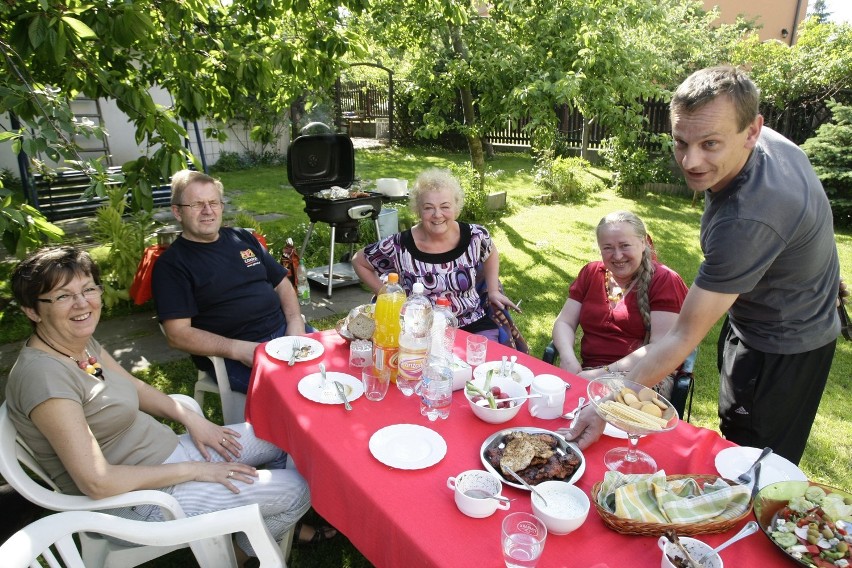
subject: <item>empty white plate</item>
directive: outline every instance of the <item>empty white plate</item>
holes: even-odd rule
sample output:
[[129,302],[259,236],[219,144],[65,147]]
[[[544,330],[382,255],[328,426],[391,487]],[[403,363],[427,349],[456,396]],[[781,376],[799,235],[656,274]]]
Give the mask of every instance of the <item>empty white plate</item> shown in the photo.
[[445,456],[447,449],[446,441],[436,432],[423,426],[410,424],[397,424],[380,429],[371,436],[369,443],[369,449],[375,458],[386,465],[400,469],[412,470],[425,468],[437,463]]

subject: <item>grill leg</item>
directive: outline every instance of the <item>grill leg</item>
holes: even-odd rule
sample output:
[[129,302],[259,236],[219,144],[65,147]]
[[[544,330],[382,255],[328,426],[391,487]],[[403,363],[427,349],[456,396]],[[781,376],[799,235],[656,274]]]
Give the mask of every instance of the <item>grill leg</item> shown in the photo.
[[377,237],[377,241],[381,241],[382,237],[378,217],[374,220],[376,231]]
[[333,224],[331,224],[331,230],[330,255],[328,267],[328,275],[327,298],[331,299],[332,295],[333,273],[334,252],[335,246],[336,230],[336,226]]
[[311,236],[314,228],[315,222],[311,222],[308,229],[299,254],[300,260],[304,258],[305,251]]

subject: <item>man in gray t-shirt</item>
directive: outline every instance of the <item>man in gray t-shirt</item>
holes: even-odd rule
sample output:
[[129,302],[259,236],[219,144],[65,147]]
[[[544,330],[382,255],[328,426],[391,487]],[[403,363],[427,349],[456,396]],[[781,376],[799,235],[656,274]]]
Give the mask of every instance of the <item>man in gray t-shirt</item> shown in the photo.
[[[839,264],[830,208],[825,192],[805,154],[795,145],[765,126],[758,112],[759,92],[748,76],[733,67],[723,66],[696,71],[677,89],[670,106],[675,156],[690,189],[707,192],[701,227],[701,246],[705,257],[673,329],[660,341],[644,349],[646,354],[626,378],[651,386],[679,365],[724,314],[728,316],[719,339],[720,394],[719,399],[720,428],[725,437],[741,445],[768,447],[797,464],[802,456],[828,376],[840,327],[836,308],[839,280]],[[598,438],[603,425],[587,412],[569,434],[584,448]]]

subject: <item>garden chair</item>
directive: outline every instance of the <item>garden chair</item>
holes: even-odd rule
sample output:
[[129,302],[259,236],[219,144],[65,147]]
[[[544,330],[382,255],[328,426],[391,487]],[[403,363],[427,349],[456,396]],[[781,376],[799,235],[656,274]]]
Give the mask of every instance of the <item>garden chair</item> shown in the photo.
[[[691,411],[694,388],[694,379],[693,370],[698,351],[697,347],[687,358],[679,370],[674,383],[673,391],[670,401],[682,419],[685,415],[688,423],[691,417]],[[559,353],[554,343],[551,341],[545,349],[542,358],[543,361],[555,365],[557,364]]]
[[[207,356],[214,368],[214,374],[199,369],[197,380],[194,387],[194,399],[201,408],[204,404],[204,397],[206,392],[218,394],[220,398],[224,425],[241,423],[245,421],[245,410],[246,394],[231,390],[231,388],[223,357]],[[160,329],[164,336],[165,331],[161,323]]]
[[[138,490],[102,499],[95,500],[86,496],[62,494],[37,462],[24,442],[17,438],[17,433],[4,402],[0,407],[0,476],[22,496],[38,506],[55,511],[86,511],[152,504],[159,506],[167,519],[185,518],[182,508],[175,498],[164,492],[156,490]],[[187,547],[186,543],[158,546],[141,546],[109,540],[100,535],[82,532],[80,536],[83,560],[87,568],[128,567],[137,566],[177,549]],[[233,546],[230,537],[218,536],[188,543],[201,566],[235,566]],[[191,397],[177,394],[171,396],[195,412],[201,413],[201,409]],[[24,467],[38,477],[47,487],[30,477]],[[118,517],[110,516],[115,521],[119,521]]]
[[[257,503],[236,508],[214,512],[202,515],[157,523],[129,520],[102,513],[87,511],[69,511],[50,515],[30,524],[16,533],[0,547],[0,557],[5,568],[40,568],[39,559],[50,568],[84,568],[92,566],[84,561],[76,547],[72,537],[73,533],[88,534],[95,533],[121,539],[149,547],[163,545],[176,547],[188,542],[240,532],[245,533],[252,545],[262,568],[277,568],[285,566],[281,553],[263,521]],[[215,564],[202,564],[202,566],[223,566],[226,559],[222,558]]]

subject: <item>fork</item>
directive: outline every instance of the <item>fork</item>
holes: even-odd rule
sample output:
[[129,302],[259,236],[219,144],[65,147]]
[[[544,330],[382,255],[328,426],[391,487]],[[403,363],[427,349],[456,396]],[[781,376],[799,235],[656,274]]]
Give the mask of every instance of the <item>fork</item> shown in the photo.
[[290,359],[287,366],[294,366],[298,353],[301,348],[300,342],[297,338],[292,341],[292,351]]
[[768,447],[763,449],[760,455],[751,466],[751,467],[737,478],[737,482],[745,485],[750,483],[752,480],[753,471],[765,457],[772,453],[772,449]]

